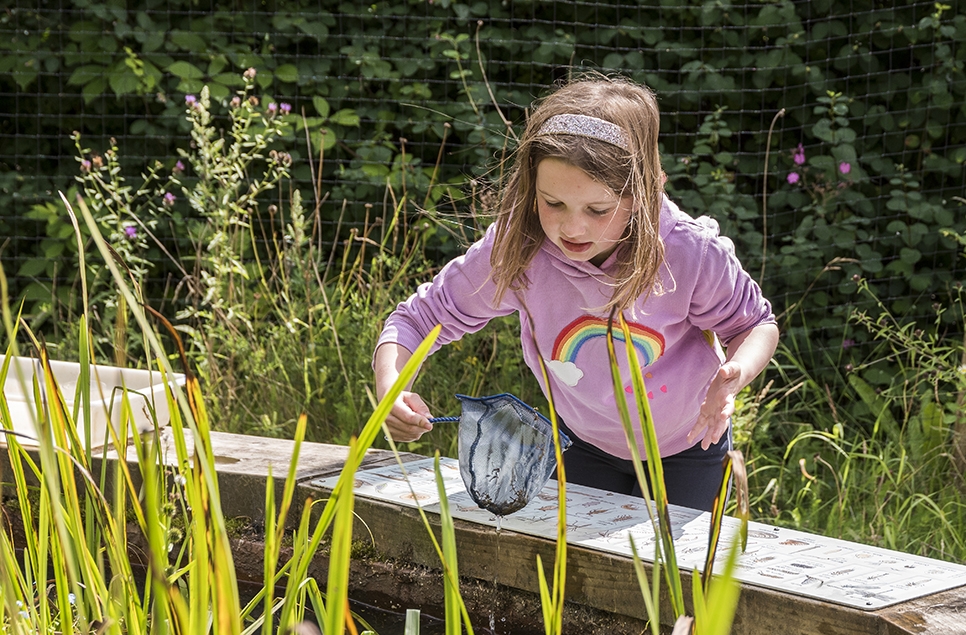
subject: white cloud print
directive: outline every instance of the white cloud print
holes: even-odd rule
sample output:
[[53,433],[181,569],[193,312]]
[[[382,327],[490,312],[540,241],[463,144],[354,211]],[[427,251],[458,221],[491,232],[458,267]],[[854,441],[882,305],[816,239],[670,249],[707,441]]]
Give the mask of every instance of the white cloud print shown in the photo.
[[561,381],[565,384],[573,388],[584,375],[583,371],[576,366],[573,362],[557,360],[545,360],[548,369]]

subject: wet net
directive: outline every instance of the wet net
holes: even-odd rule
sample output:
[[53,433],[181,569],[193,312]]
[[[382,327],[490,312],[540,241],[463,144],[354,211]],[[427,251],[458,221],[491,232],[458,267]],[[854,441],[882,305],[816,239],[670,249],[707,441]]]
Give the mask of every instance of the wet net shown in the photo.
[[[506,516],[521,509],[543,488],[556,466],[552,424],[547,418],[514,396],[508,393],[478,398],[456,394],[462,405],[461,416],[432,419],[432,421],[459,421],[458,442],[458,453],[461,476],[469,494],[480,507],[499,516]],[[560,437],[561,451],[566,450],[572,443],[562,431]]]

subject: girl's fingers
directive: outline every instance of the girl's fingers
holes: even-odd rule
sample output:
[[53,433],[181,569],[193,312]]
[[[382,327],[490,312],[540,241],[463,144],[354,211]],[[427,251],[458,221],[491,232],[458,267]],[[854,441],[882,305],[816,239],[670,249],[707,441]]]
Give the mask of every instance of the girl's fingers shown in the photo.
[[727,429],[727,418],[723,421],[719,421],[714,425],[710,426],[701,443],[703,450],[707,450],[711,445],[719,442],[724,433]]
[[432,430],[433,426],[429,419],[431,415],[429,410],[418,394],[405,392],[400,396],[386,420],[387,425],[394,441],[401,442],[409,442],[417,440],[425,433]]

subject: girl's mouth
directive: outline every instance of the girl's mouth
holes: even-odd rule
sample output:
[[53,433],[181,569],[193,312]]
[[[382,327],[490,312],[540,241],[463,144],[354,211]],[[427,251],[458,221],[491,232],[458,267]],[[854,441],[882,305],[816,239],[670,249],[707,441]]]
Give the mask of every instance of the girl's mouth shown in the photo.
[[582,242],[578,243],[565,240],[561,238],[561,243],[564,248],[568,251],[572,253],[582,253],[586,251],[591,248],[592,244],[591,242]]

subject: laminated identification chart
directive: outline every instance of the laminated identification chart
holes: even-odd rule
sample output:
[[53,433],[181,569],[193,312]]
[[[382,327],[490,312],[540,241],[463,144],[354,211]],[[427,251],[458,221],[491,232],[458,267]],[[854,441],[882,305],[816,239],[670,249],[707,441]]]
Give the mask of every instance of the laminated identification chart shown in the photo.
[[[966,566],[752,522],[749,526],[747,548],[739,558],[735,576],[740,582],[871,611],[966,584]],[[644,501],[639,498],[567,484],[567,544],[631,557],[631,538],[641,560],[655,561],[655,532]],[[456,459],[441,458],[440,469],[451,513],[454,518],[553,540],[556,536],[557,508],[556,482],[551,480],[525,508],[501,519],[481,508],[467,495]],[[432,459],[426,459],[398,465],[358,471],[354,483],[355,495],[423,509],[439,514],[439,497]],[[710,513],[673,506],[669,508],[678,566],[683,570],[703,569],[707,551]],[[736,518],[725,517],[715,567],[719,571],[740,524]],[[339,477],[314,480],[313,485],[332,490]]]

